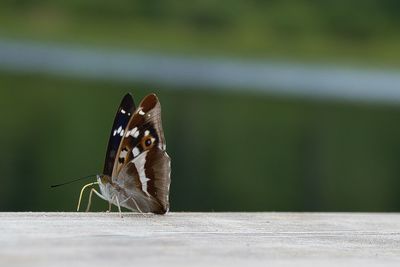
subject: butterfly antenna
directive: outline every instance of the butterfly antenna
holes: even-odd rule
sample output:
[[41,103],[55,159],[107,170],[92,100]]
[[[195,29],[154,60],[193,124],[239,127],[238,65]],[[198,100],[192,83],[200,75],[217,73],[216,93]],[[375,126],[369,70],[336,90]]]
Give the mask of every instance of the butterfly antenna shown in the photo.
[[65,185],[78,181],[90,178],[96,176],[95,173],[94,175],[90,175],[86,176],[70,181],[58,184],[52,185],[49,187],[53,188]]

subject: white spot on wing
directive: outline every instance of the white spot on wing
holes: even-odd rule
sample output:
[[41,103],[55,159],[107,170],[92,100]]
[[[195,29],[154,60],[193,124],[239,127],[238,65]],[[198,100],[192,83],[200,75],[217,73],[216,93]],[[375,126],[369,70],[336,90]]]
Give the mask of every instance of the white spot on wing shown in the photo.
[[150,134],[149,130],[146,130],[144,134],[146,136]]
[[147,189],[147,183],[150,179],[146,177],[145,171],[144,167],[146,162],[146,156],[148,152],[149,151],[145,151],[132,161],[134,163],[139,175],[139,178],[142,185],[142,191],[149,196],[150,196]]
[[120,153],[120,157],[123,158],[125,158],[128,152],[126,151],[128,150],[122,150]]
[[119,135],[122,130],[122,126],[120,126],[117,130],[117,132]]
[[140,109],[138,113],[140,114],[138,115],[145,115],[145,111],[144,113],[142,109]]
[[135,138],[137,138],[140,132],[138,131],[137,127],[135,127],[130,131],[130,135]]
[[127,112],[123,109],[121,109],[121,113],[124,114]]
[[124,130],[123,129],[120,133],[121,138],[124,134]]
[[132,151],[133,157],[134,157],[138,156],[140,152],[138,148],[136,146]]

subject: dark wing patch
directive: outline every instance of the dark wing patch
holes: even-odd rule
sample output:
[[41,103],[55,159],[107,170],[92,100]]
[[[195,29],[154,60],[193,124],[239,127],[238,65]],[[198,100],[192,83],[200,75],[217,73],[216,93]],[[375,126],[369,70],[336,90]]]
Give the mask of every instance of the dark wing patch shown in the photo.
[[164,213],[169,210],[169,200],[170,176],[171,172],[170,163],[170,159],[166,152],[156,148],[149,150],[146,158],[145,169],[146,177],[150,179],[147,184],[147,189],[150,195],[154,197],[163,209]]
[[132,116],[135,109],[135,105],[132,97],[130,94],[126,94],[122,100],[120,105],[115,116],[109,139],[108,144],[105,160],[103,174],[111,177],[117,153],[119,147],[124,134],[124,130],[126,127],[129,121]]

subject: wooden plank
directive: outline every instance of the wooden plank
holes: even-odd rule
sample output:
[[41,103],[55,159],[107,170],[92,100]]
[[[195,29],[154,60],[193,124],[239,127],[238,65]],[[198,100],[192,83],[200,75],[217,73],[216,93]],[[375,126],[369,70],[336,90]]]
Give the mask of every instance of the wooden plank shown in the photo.
[[163,266],[262,266],[400,266],[400,214],[338,213],[170,213],[165,216],[124,213],[124,218],[119,218],[118,213],[0,213],[0,266]]

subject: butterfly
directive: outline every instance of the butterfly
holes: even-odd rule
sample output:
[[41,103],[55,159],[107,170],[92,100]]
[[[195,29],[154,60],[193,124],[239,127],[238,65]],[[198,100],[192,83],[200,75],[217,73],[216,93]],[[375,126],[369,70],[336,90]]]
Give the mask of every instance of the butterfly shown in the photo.
[[[169,210],[169,197],[171,166],[171,161],[166,151],[166,143],[162,127],[160,102],[155,94],[147,95],[136,108],[131,94],[126,94],[122,100],[116,114],[110,135],[102,174],[97,175],[97,182],[87,184],[82,188],[78,204],[78,211],[83,193],[86,187],[91,187],[87,212],[90,208],[92,193],[109,202],[109,211],[112,204],[118,207],[121,215],[121,207],[144,213],[166,214]],[[100,192],[92,187],[97,184],[99,186]]]

